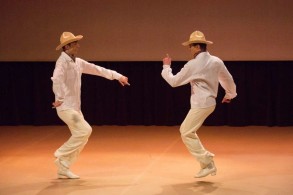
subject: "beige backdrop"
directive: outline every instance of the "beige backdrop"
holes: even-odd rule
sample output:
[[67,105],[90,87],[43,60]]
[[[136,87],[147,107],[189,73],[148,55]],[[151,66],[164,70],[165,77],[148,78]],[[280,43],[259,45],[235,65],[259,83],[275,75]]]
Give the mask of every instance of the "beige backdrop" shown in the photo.
[[55,61],[59,54],[55,49],[59,42],[59,37],[63,31],[70,31],[76,34],[81,34],[85,36],[81,43],[80,56],[86,60],[105,61],[154,61],[161,60],[165,54],[169,53],[173,60],[186,60],[190,57],[187,49],[180,44],[189,38],[190,33],[197,29],[205,33],[207,39],[213,41],[214,45],[209,47],[210,52],[225,60],[293,60],[293,53],[292,49],[293,41],[293,1],[289,0],[83,0],[0,0],[1,29],[0,34],[0,61]]

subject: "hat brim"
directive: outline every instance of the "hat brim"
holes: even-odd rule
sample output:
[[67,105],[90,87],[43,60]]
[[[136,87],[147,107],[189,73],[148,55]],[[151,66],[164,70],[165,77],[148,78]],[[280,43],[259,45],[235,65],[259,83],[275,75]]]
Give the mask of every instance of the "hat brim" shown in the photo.
[[64,46],[75,41],[81,40],[83,37],[82,35],[77,35],[75,38],[68,40],[61,44],[56,47],[56,50],[58,50],[62,48]]
[[181,44],[184,46],[187,46],[193,43],[198,43],[209,44],[213,44],[213,42],[211,41],[187,41]]

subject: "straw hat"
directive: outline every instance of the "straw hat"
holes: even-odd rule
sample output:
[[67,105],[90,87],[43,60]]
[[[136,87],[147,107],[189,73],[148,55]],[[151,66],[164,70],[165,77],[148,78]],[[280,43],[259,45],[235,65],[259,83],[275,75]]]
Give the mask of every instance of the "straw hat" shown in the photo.
[[73,36],[75,35],[70,32],[63,32],[60,38],[60,45],[57,46],[56,50],[58,50],[62,48],[64,46],[72,42],[77,41],[83,38],[83,36],[81,35]]
[[200,43],[209,44],[213,44],[213,42],[209,41],[206,40],[204,34],[202,32],[198,31],[194,31],[190,36],[189,41],[184,42],[183,44],[182,42],[182,45],[187,46],[193,43]]

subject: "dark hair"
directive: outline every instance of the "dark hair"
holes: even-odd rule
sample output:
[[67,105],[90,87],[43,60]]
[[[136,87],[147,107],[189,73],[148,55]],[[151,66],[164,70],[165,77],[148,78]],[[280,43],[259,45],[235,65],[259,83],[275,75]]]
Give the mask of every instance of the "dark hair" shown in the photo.
[[207,44],[203,43],[193,43],[190,45],[194,46],[199,45],[202,51],[206,51],[207,49]]
[[66,47],[65,49],[66,45],[70,45],[69,46],[73,43],[78,42],[79,41],[74,41],[72,42],[71,42],[67,44],[62,47],[63,51],[66,51]]
[[67,44],[62,47],[63,51],[66,51],[66,46],[71,44],[69,43]]

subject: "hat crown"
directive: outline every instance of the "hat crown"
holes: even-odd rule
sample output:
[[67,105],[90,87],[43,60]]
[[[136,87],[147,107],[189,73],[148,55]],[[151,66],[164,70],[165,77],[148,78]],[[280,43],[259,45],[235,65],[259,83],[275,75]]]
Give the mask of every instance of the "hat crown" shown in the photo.
[[73,33],[69,32],[63,32],[60,38],[60,42],[61,44],[69,40],[76,38]]
[[193,32],[190,36],[190,41],[206,41],[205,37],[203,33],[199,31],[197,31]]

